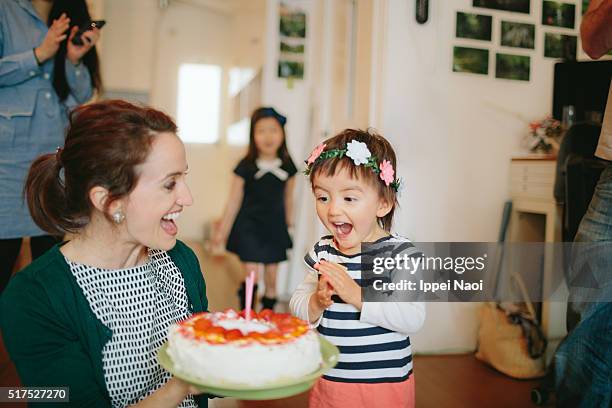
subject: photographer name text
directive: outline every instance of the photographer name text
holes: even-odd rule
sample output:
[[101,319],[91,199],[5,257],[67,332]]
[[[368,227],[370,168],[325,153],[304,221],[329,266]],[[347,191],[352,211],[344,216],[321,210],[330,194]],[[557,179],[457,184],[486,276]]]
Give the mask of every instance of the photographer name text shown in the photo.
[[385,282],[381,279],[373,280],[373,288],[378,291],[419,291],[425,293],[431,293],[453,291],[483,291],[483,280],[473,282],[462,280],[448,280],[445,282],[430,282],[423,280],[415,281],[403,280],[396,282]]

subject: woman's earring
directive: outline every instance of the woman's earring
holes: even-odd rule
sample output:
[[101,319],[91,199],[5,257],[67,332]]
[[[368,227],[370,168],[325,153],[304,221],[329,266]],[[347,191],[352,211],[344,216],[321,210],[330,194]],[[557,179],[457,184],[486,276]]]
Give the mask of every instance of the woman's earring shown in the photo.
[[112,217],[115,223],[117,224],[121,224],[125,218],[125,215],[120,211],[118,211],[114,213]]

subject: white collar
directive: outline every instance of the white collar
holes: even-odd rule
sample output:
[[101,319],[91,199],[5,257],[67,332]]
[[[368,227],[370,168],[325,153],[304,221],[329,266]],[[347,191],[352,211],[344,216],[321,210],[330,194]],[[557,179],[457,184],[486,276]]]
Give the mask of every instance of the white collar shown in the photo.
[[258,169],[254,176],[255,179],[259,179],[267,173],[271,173],[282,181],[286,181],[289,175],[287,171],[281,169],[282,161],[279,157],[272,160],[268,160],[256,159],[256,165]]

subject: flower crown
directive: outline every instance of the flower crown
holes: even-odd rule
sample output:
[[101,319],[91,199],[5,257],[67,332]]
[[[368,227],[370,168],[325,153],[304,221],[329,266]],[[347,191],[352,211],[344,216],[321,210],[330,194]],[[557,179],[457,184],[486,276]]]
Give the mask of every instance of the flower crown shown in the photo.
[[377,157],[373,156],[365,143],[354,140],[348,142],[345,149],[333,149],[325,151],[326,144],[322,143],[317,146],[312,152],[306,162],[306,168],[303,173],[308,176],[312,169],[312,165],[316,162],[334,158],[342,158],[345,156],[351,158],[355,166],[364,165],[364,167],[369,168],[380,177],[386,186],[390,186],[395,192],[399,192],[401,184],[401,179],[394,178],[395,172],[390,161],[384,160],[379,163]]

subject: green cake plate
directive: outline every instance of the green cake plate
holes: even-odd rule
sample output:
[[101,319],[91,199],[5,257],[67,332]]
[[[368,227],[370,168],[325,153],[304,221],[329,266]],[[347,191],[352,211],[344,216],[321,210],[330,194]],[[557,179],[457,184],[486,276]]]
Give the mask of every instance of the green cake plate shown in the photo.
[[339,352],[338,348],[319,335],[320,347],[323,361],[319,369],[303,377],[279,381],[261,386],[252,386],[244,384],[233,383],[217,381],[212,380],[204,382],[195,378],[176,369],[170,357],[167,353],[167,343],[162,346],[159,351],[157,357],[161,366],[178,378],[195,386],[203,392],[219,396],[235,398],[245,400],[266,400],[283,398],[292,396],[306,391],[314,385],[317,379],[330,369],[334,367],[338,362]]

